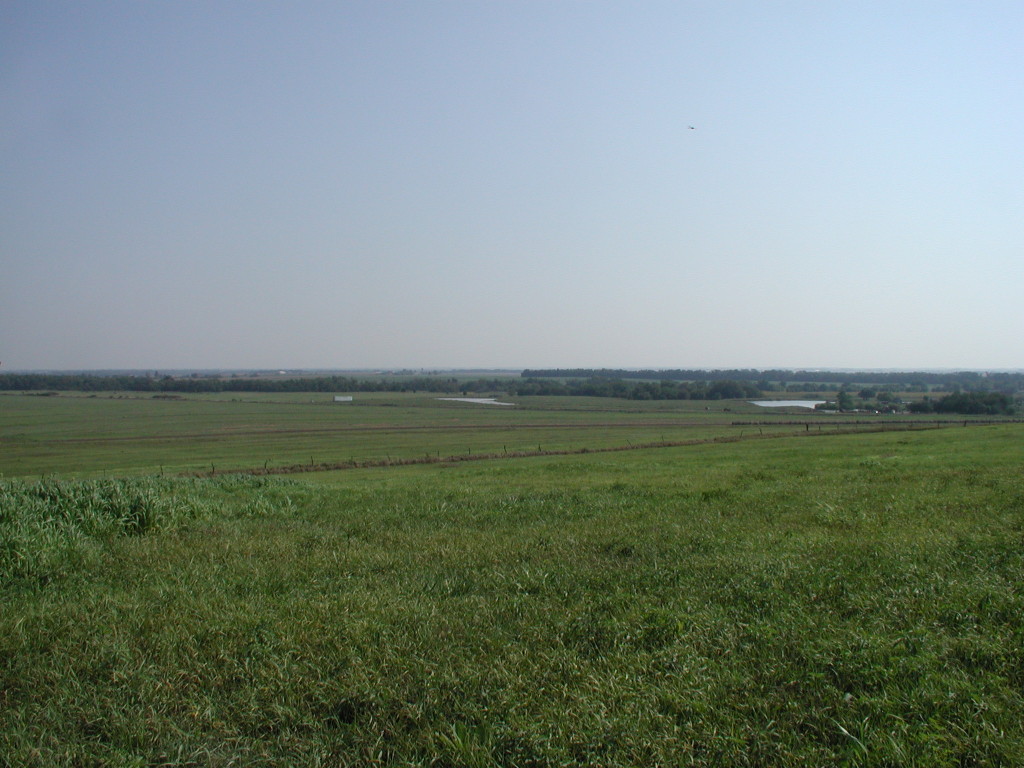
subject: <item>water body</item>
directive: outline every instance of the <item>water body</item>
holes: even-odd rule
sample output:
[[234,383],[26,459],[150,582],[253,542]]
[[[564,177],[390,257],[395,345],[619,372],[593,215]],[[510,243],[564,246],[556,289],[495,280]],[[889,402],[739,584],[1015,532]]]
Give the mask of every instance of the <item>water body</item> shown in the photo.
[[762,400],[760,401],[750,401],[752,404],[764,407],[800,407],[813,409],[815,406],[827,402],[823,400]]
[[442,397],[437,400],[447,401],[473,403],[480,404],[506,406],[514,406],[514,403],[502,402],[498,401],[494,398],[481,398],[459,397]]

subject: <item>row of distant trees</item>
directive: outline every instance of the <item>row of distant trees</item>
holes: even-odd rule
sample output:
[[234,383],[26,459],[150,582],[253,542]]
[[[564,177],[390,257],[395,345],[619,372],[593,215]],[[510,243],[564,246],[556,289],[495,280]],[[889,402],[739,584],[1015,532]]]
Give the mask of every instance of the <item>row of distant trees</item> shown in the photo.
[[889,392],[869,390],[858,391],[856,400],[848,390],[840,390],[834,402],[823,403],[815,407],[819,410],[833,410],[848,411],[865,409],[886,412],[908,411],[912,413],[932,413],[974,415],[1011,415],[1016,413],[1017,406],[1013,397],[1004,393],[996,392],[956,392],[937,398],[926,396],[921,400],[905,404],[896,396]]
[[0,391],[27,391],[48,390],[98,392],[102,391],[200,393],[233,392],[393,392],[416,391],[451,393],[460,391],[460,383],[456,378],[434,377],[417,377],[404,379],[360,378],[340,376],[288,378],[254,378],[236,377],[226,378],[196,375],[187,377],[118,375],[114,376],[98,376],[86,374],[30,374],[0,374]]
[[[574,396],[607,397],[635,400],[715,400],[756,398],[763,395],[763,389],[752,381],[730,379],[706,380],[644,380],[597,376],[586,378],[505,378],[462,380],[452,377],[364,378],[334,376],[296,378],[262,378],[195,376],[190,377],[69,374],[29,374],[0,374],[0,391],[118,391],[162,393],[261,392],[271,393],[306,392],[412,392],[443,393],[502,393],[512,396]],[[961,390],[934,400],[929,397],[906,406],[912,413],[1011,414],[1015,411],[1014,397],[1006,392]],[[901,405],[890,390],[861,389],[857,394],[863,400],[875,397],[879,408],[892,409]],[[840,388],[838,407],[844,411],[855,407],[851,393]]]
[[96,376],[85,374],[0,374],[0,391],[36,391],[45,390],[94,392],[115,391],[164,393],[259,392],[397,392],[468,393],[497,392],[513,395],[584,396],[625,398],[634,400],[729,399],[760,396],[760,389],[749,383],[726,380],[707,382],[658,381],[652,382],[597,378],[572,381],[506,378],[462,380],[452,377],[359,378],[338,376],[294,378],[229,378],[198,376],[180,377],[129,376]]
[[982,415],[1009,415],[1015,413],[1014,399],[1004,393],[996,392],[961,392],[950,394],[934,401],[927,397],[920,401],[908,404],[908,411],[915,413],[936,413]]
[[521,382],[503,382],[503,388],[511,395],[585,396],[622,398],[633,400],[710,400],[752,398],[758,397],[763,393],[757,386],[749,382],[726,380],[692,382],[664,380],[656,381],[641,381],[595,377],[587,379],[527,379]]
[[998,391],[1010,394],[1024,390],[1024,373],[963,371],[937,372],[875,371],[859,372],[768,369],[699,369],[647,370],[574,368],[576,369],[529,369],[522,372],[522,377],[530,379],[588,379],[592,378],[664,381],[711,381],[728,380],[755,384],[761,391],[803,391],[807,389],[838,389],[869,386],[895,391]]

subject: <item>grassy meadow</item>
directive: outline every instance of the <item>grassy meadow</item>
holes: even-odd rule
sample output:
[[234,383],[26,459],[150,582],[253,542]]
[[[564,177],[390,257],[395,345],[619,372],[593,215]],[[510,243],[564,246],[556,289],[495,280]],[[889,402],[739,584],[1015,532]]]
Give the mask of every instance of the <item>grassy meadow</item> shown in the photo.
[[[1024,744],[1024,426],[1015,423],[846,434],[842,418],[768,414],[739,403],[526,402],[508,409],[389,394],[344,407],[306,397],[140,399],[0,396],[0,766],[722,766],[1021,766]],[[277,477],[221,473],[193,477],[209,463],[249,469],[273,463],[457,454],[496,454],[487,460],[362,467]],[[569,455],[503,456],[539,445],[590,450]],[[639,449],[642,443],[689,441],[693,444]]]
[[[809,419],[808,413],[773,413],[746,403],[731,401],[624,401],[607,398],[521,398],[511,407],[443,401],[431,394],[358,394],[352,404],[335,404],[329,394],[304,394],[183,396],[178,399],[123,393],[92,395],[65,393],[59,396],[0,394],[0,477],[39,477],[53,475],[81,477],[223,472],[313,465],[455,458],[511,453],[595,450],[655,443],[676,442],[802,431],[805,426],[786,423],[795,418]],[[825,430],[842,426],[843,420],[825,416],[813,419]],[[748,423],[752,418],[762,422],[755,428]]]

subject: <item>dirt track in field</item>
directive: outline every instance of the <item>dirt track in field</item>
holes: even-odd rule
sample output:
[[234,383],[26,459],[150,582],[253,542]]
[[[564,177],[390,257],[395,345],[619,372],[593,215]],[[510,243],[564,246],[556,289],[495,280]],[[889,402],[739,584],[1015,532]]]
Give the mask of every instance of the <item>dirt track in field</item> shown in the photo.
[[429,426],[373,425],[335,427],[243,429],[226,428],[220,431],[165,434],[58,439],[63,443],[125,442],[134,441],[209,439],[224,437],[302,434],[336,434],[360,432],[424,432],[479,431],[483,430],[504,431],[527,429],[601,429],[651,427],[670,428],[689,428],[727,425],[710,425],[705,422],[651,421],[647,422],[579,423],[492,424],[438,425]]
[[461,455],[355,460],[337,462],[301,464],[273,467],[238,468],[205,472],[187,472],[182,474],[189,477],[208,477],[237,474],[256,475],[283,475],[368,468],[394,467],[429,464],[452,465],[472,461],[504,460],[518,458],[578,455],[664,448],[693,446],[756,440],[894,431],[908,431],[941,428],[938,424],[902,424],[848,426],[826,431],[800,431],[764,434],[760,432],[745,434],[673,441],[662,441],[615,446],[588,448],[491,452]]

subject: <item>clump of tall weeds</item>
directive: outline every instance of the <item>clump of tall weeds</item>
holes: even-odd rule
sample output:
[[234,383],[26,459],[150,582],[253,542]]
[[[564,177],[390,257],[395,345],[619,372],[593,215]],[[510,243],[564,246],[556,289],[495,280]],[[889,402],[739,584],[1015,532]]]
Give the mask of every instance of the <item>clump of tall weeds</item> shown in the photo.
[[0,582],[27,578],[45,583],[87,561],[105,541],[118,537],[143,535],[151,531],[174,529],[198,518],[207,516],[211,510],[193,485],[174,480],[158,478],[71,480],[47,479],[32,483],[16,480],[0,481]]

